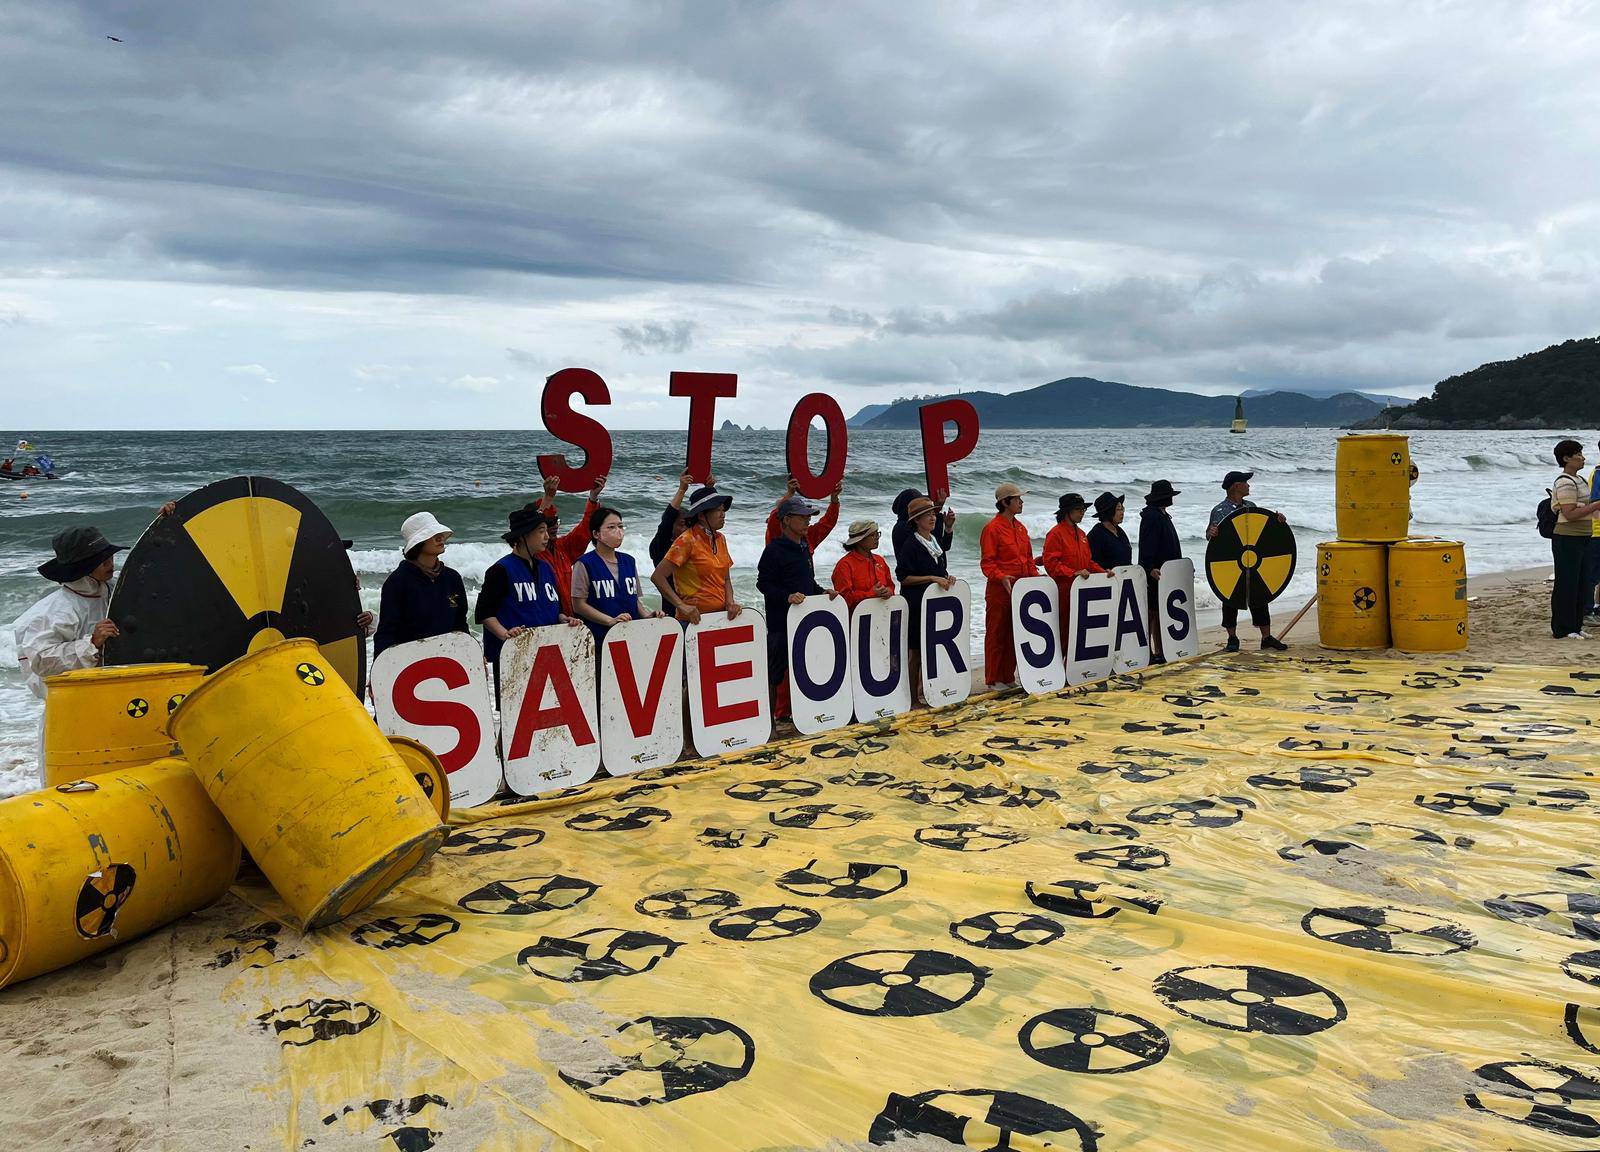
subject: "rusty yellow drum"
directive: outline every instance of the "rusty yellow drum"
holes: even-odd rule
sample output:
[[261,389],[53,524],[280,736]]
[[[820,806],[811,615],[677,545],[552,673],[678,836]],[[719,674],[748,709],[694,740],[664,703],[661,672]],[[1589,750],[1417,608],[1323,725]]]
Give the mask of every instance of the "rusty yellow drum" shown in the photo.
[[1465,649],[1468,643],[1467,575],[1463,542],[1432,539],[1411,539],[1391,545],[1388,557],[1389,609],[1392,643],[1398,649],[1417,652],[1444,652]]
[[1410,461],[1407,436],[1395,434],[1343,435],[1336,444],[1336,525],[1338,538],[1345,541],[1390,542],[1404,539],[1409,531],[1410,513]]
[[1316,545],[1319,641],[1323,647],[1344,650],[1383,649],[1389,647],[1389,623],[1387,581],[1387,545],[1346,541],[1325,541]]
[[44,784],[49,786],[175,755],[176,747],[168,729],[169,717],[183,697],[203,680],[206,668],[194,664],[166,663],[72,671],[47,678],[43,754]]

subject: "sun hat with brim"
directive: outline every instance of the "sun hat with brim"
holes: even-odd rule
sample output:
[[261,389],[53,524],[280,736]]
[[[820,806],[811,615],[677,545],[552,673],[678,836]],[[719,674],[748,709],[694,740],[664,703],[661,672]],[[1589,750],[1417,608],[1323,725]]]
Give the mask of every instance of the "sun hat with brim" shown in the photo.
[[861,542],[874,533],[879,532],[879,525],[875,520],[865,519],[852,522],[849,526],[848,532],[845,542],[846,547],[852,546]]
[[918,496],[909,503],[905,510],[905,520],[913,521],[922,515],[931,512],[937,511],[937,507],[932,500],[926,497]]
[[431,512],[418,512],[407,518],[402,525],[403,553],[409,553],[417,546],[435,536],[441,534],[448,536],[453,535],[453,530],[440,523]]
[[52,538],[54,557],[38,567],[39,575],[58,583],[70,583],[90,574],[107,558],[127,548],[111,544],[99,529],[92,527],[79,527],[63,530]]
[[1170,502],[1175,495],[1181,494],[1181,490],[1175,489],[1169,480],[1161,479],[1154,482],[1150,491],[1146,498],[1146,504],[1152,504],[1166,502]]
[[777,509],[777,513],[780,518],[799,515],[810,517],[820,515],[822,509],[797,496],[792,496],[781,501]]
[[995,489],[995,500],[1000,501],[1026,495],[1026,491],[1015,484],[1010,482],[1004,482]]
[[1123,496],[1109,492],[1102,492],[1094,501],[1094,517],[1099,520],[1108,521],[1115,515],[1116,509],[1124,504],[1125,500]]
[[1059,498],[1056,518],[1058,522],[1067,518],[1072,511],[1089,507],[1080,494],[1074,492],[1065,494]]
[[505,543],[512,544],[526,537],[541,525],[550,525],[550,519],[537,503],[530,502],[510,513],[508,519],[508,530],[500,536]]
[[732,502],[731,496],[719,493],[714,487],[707,486],[696,490],[690,494],[689,502],[683,509],[684,516],[691,519],[712,511],[719,507],[730,507]]

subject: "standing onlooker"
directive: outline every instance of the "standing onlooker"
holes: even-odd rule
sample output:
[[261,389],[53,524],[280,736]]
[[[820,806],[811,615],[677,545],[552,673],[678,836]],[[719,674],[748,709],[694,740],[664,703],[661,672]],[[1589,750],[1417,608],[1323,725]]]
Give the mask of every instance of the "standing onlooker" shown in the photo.
[[1081,526],[1087,505],[1081,495],[1075,492],[1063,495],[1058,501],[1057,522],[1046,537],[1043,559],[1045,573],[1055,579],[1059,592],[1059,619],[1061,642],[1064,651],[1069,642],[1070,602],[1071,587],[1077,576],[1105,571],[1093,558],[1088,538]]
[[1102,570],[1110,572],[1114,567],[1132,564],[1132,544],[1121,526],[1125,513],[1124,497],[1110,492],[1103,492],[1096,499],[1094,516],[1098,522],[1087,534],[1092,559]]
[[[1159,606],[1159,579],[1161,566],[1167,562],[1181,558],[1181,540],[1168,510],[1181,490],[1174,489],[1167,479],[1155,481],[1141,514],[1138,563],[1146,572],[1148,585],[1147,606]],[[1149,627],[1152,664],[1165,664],[1159,628]]]
[[[829,502],[817,521],[806,530],[806,545],[814,552],[825,540],[836,525],[840,512],[840,500],[844,484],[841,480],[832,491]],[[779,509],[798,494],[798,483],[791,474],[787,479],[785,492],[769,514],[765,530],[764,544],[772,544],[782,533]]]
[[871,598],[887,599],[895,594],[895,586],[887,562],[875,552],[882,536],[877,523],[872,520],[858,520],[849,525],[844,554],[832,570],[832,583],[838,594],[844,597],[848,608],[853,609],[858,603]]
[[572,603],[575,615],[585,621],[599,643],[613,624],[663,615],[648,608],[640,596],[641,586],[634,557],[619,550],[626,532],[620,511],[601,506],[589,518],[588,527],[594,547],[582,555],[572,569]]
[[666,605],[672,605],[680,622],[699,623],[703,612],[726,611],[730,619],[737,617],[742,610],[735,598],[730,573],[733,561],[722,530],[732,498],[707,485],[693,492],[685,512],[687,524],[655,569],[652,578]]
[[766,545],[758,564],[757,588],[763,594],[767,621],[767,645],[769,682],[773,690],[773,715],[776,720],[787,720],[791,710],[787,680],[788,664],[788,608],[803,602],[807,596],[825,594],[815,578],[813,555],[807,539],[810,522],[822,510],[796,496],[790,496],[777,509],[781,533],[777,539]]
[[[1226,498],[1214,506],[1210,514],[1206,536],[1208,540],[1215,538],[1222,523],[1238,509],[1257,507],[1248,497],[1253,473],[1230,470],[1221,482]],[[1247,572],[1244,577],[1246,588],[1246,598],[1253,624],[1258,627],[1261,637],[1260,646],[1262,650],[1285,651],[1288,646],[1272,635],[1268,593],[1264,583],[1254,572]],[[1238,613],[1237,606],[1225,604],[1222,610],[1222,623],[1227,635],[1225,650],[1230,652],[1239,651],[1240,645],[1236,632]],[[1276,519],[1284,523],[1285,517],[1279,512]]]
[[1562,469],[1551,490],[1550,505],[1556,516],[1551,542],[1555,577],[1551,595],[1551,631],[1555,638],[1587,638],[1582,629],[1586,609],[1592,601],[1592,588],[1585,586],[1586,559],[1591,545],[1595,513],[1600,501],[1584,499],[1585,491],[1578,475],[1585,462],[1582,447],[1576,440],[1564,439],[1555,446],[1553,455]]
[[402,523],[404,561],[386,578],[381,590],[378,623],[374,638],[374,659],[390,646],[453,632],[468,632],[466,594],[461,575],[441,562],[452,530],[440,523],[429,511],[415,513]]
[[944,536],[939,535],[941,519],[938,509],[929,498],[917,495],[902,509],[911,532],[895,541],[896,568],[902,592],[909,606],[908,646],[910,657],[909,671],[915,699],[922,704],[919,668],[922,610],[922,602],[929,586],[935,584],[946,591],[956,582],[948,573],[948,554],[951,538],[949,525],[954,513],[946,513]]
[[988,686],[1009,686],[1016,678],[1016,664],[1011,617],[1011,590],[1016,579],[1038,575],[1028,530],[1017,518],[1023,507],[1025,492],[1013,483],[1005,482],[995,489],[996,514],[984,528],[980,538],[980,568],[986,578],[985,599],[986,610],[985,681]]

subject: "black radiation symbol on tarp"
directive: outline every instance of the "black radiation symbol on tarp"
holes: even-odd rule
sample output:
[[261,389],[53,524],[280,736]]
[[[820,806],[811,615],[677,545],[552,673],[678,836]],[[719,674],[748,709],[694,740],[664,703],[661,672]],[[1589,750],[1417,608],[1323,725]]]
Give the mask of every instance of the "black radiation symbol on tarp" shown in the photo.
[[1222,796],[1178,800],[1141,806],[1128,812],[1128,819],[1136,824],[1163,825],[1196,828],[1222,828],[1238,823],[1247,811],[1256,807],[1255,802],[1245,797]]
[[380,918],[369,921],[351,930],[353,943],[382,950],[429,945],[460,930],[460,922],[452,917],[434,912]]
[[569,908],[591,897],[598,890],[598,885],[583,879],[560,874],[547,874],[490,882],[468,893],[457,902],[461,908],[477,914],[524,915]]
[[829,1005],[859,1015],[886,1017],[909,1017],[929,1015],[952,1010],[971,999],[983,988],[990,971],[958,956],[931,950],[885,950],[858,953],[835,960],[813,975],[809,983],[812,993]]
[[868,1143],[894,1146],[924,1135],[954,1147],[989,1150],[1021,1148],[1059,1149],[1063,1152],[1097,1152],[1098,1138],[1095,1128],[1064,1109],[1034,1097],[1008,1091],[984,1089],[927,1091],[909,1096],[892,1093],[869,1129]]
[[1028,1020],[1017,1037],[1023,1052],[1038,1062],[1063,1071],[1090,1074],[1114,1074],[1137,1071],[1160,1062],[1169,1052],[1170,1040],[1160,1028],[1141,1017],[1090,1007],[1076,1007],[1051,1010]]
[[780,827],[819,830],[835,830],[853,826],[874,818],[868,809],[842,804],[823,803],[798,805],[782,809],[769,814],[770,823]]
[[1064,935],[1064,928],[1054,920],[1037,914],[996,911],[973,916],[950,925],[950,934],[958,940],[975,947],[997,950],[1013,951],[1051,943]]
[[1543,931],[1582,940],[1600,940],[1600,897],[1588,893],[1549,891],[1500,896],[1483,902],[1486,908],[1504,919]]
[[688,888],[671,890],[646,896],[635,904],[636,911],[649,916],[674,920],[688,920],[703,919],[737,908],[741,899],[731,891],[706,888]]
[[377,1022],[381,1015],[374,1006],[358,1001],[331,999],[309,999],[300,1003],[274,1009],[255,1018],[264,1030],[272,1032],[284,1046],[304,1046],[360,1033]]
[[809,932],[822,923],[822,917],[812,909],[788,905],[777,905],[742,909],[716,918],[708,925],[712,933],[722,939],[743,942],[756,942],[790,938]]
[[916,830],[915,838],[918,842],[931,847],[952,851],[969,852],[984,852],[1019,844],[1029,839],[1025,834],[1007,828],[976,823],[947,823],[930,826]]
[[142,698],[136,698],[129,701],[126,707],[126,711],[129,716],[135,718],[143,718],[148,712],[150,707],[148,701]]
[[705,846],[722,849],[757,848],[764,847],[775,838],[767,832],[754,832],[742,829],[725,829],[708,827],[697,833],[696,840]]
[[1464,1096],[1468,1106],[1502,1119],[1569,1138],[1590,1140],[1600,1136],[1600,1083],[1580,1069],[1532,1058],[1492,1063],[1477,1068],[1473,1075],[1485,1084]]
[[1252,787],[1264,789],[1291,789],[1316,794],[1335,794],[1344,792],[1356,787],[1360,779],[1372,776],[1372,770],[1361,766],[1331,763],[1324,765],[1301,767],[1277,772],[1257,774],[1247,778],[1247,783]]
[[663,1017],[645,1016],[621,1025],[614,1040],[607,1044],[609,1057],[572,1070],[559,1070],[561,1080],[593,1100],[637,1107],[671,1101],[720,1088],[745,1077],[753,1066],[756,1046],[748,1033],[730,1022],[709,1017]]
[[113,933],[118,912],[131,895],[135,885],[135,870],[128,864],[110,864],[88,876],[81,887],[76,906],[76,928],[79,935],[87,939],[97,939]]
[[593,982],[616,976],[629,976],[648,972],[682,945],[678,942],[652,932],[603,927],[586,930],[570,937],[544,936],[518,954],[518,963],[532,974],[566,983]]
[[1079,862],[1099,867],[1138,872],[1154,870],[1170,866],[1171,860],[1165,851],[1151,846],[1134,844],[1084,850],[1076,853],[1075,858]]
[[821,791],[821,785],[815,782],[801,779],[764,779],[738,783],[724,790],[724,794],[732,799],[754,802],[772,802],[813,797]]
[[1464,951],[1476,946],[1477,940],[1473,933],[1460,926],[1427,914],[1388,906],[1352,906],[1314,909],[1301,920],[1302,929],[1311,936],[1347,947],[1375,952],[1412,956],[1442,956]]
[[366,689],[366,644],[355,618],[362,611],[350,559],[334,527],[312,501],[291,486],[266,477],[237,477],[213,483],[180,499],[173,515],[156,519],[128,554],[113,593],[109,615],[119,623],[120,635],[107,641],[103,656],[106,666],[167,662],[198,663],[213,672],[269,639],[306,637],[318,643],[325,659],[319,672],[330,667],[361,697]]
[[970,799],[973,793],[972,786],[952,780],[933,781],[904,781],[887,785],[882,789],[883,793],[919,805],[930,805],[953,806]]
[[668,810],[649,806],[622,806],[614,808],[591,811],[571,818],[564,823],[567,828],[580,832],[610,833],[636,831],[670,820],[672,815]]
[[1353,854],[1375,848],[1403,855],[1416,855],[1419,850],[1430,853],[1433,848],[1443,849],[1452,846],[1463,849],[1472,848],[1473,841],[1462,836],[1450,842],[1435,832],[1411,826],[1378,822],[1356,822],[1308,839],[1300,845],[1280,849],[1279,854],[1284,860],[1296,861],[1322,856],[1349,857]]
[[1153,991],[1171,1009],[1203,1023],[1234,1031],[1284,1035],[1310,1035],[1332,1027],[1347,1017],[1346,1005],[1335,993],[1308,979],[1282,971],[1256,966],[1200,966],[1174,969],[1157,978]]
[[1162,899],[1149,892],[1133,886],[1078,879],[1065,879],[1052,882],[1026,882],[1024,891],[1030,902],[1041,908],[1076,918],[1107,919],[1118,914],[1126,905],[1150,914],[1157,914],[1164,903]]
[[1593,987],[1600,988],[1600,950],[1591,950],[1572,954],[1563,960],[1560,965],[1563,972],[1570,978]]
[[800,896],[845,899],[875,899],[903,888],[907,882],[907,872],[896,866],[857,862],[834,864],[813,860],[804,867],[785,872],[775,880],[778,887]]
[[545,832],[539,828],[491,825],[480,828],[469,828],[455,832],[448,836],[439,850],[442,855],[473,856],[508,852],[536,845],[545,838]]
[[865,788],[877,788],[895,781],[895,777],[886,772],[868,771],[853,768],[845,773],[827,778],[828,782],[837,785]]
[[1024,807],[1032,809],[1044,803],[1059,800],[1061,795],[1052,789],[1017,786],[1002,787],[997,785],[987,784],[971,788],[964,802],[975,805],[1008,808]]
[[1294,534],[1287,524],[1279,521],[1275,513],[1257,508],[1241,508],[1229,515],[1217,528],[1217,533],[1208,543],[1205,556],[1205,574],[1209,585],[1224,605],[1240,608],[1246,606],[1253,587],[1260,587],[1268,601],[1275,599],[1288,585],[1295,569],[1296,549]]
[[1004,757],[991,753],[956,752],[939,754],[923,759],[922,763],[927,766],[965,771],[980,771],[993,767],[1004,766]]
[[1352,598],[1353,606],[1360,611],[1368,611],[1375,607],[1377,600],[1375,590],[1369,587],[1360,587],[1354,591]]

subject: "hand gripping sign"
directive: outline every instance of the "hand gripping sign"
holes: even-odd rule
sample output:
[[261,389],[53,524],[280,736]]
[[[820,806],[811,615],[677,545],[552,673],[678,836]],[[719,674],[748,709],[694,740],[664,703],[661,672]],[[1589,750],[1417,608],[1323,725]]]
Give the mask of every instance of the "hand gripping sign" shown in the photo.
[[759,612],[745,608],[736,619],[730,620],[725,612],[704,613],[699,623],[688,626],[686,659],[691,738],[697,752],[703,756],[717,756],[766,743],[772,734],[766,649],[766,622]]
[[560,624],[530,629],[506,643],[500,654],[503,752],[506,784],[522,797],[584,783],[594,776],[600,764],[594,642],[590,629]]
[[971,588],[965,581],[957,580],[948,591],[931,584],[922,599],[920,626],[920,675],[924,699],[930,707],[946,707],[964,702],[971,692]]
[[370,673],[378,727],[387,735],[417,739],[438,757],[448,777],[452,807],[470,807],[492,800],[501,783],[501,767],[497,752],[489,689],[481,647],[468,633],[451,633],[388,648],[375,660]]
[[671,764],[682,752],[684,635],[680,624],[670,619],[641,619],[622,623],[610,628],[599,644],[601,755],[607,771],[616,776]]
[[1062,655],[1059,628],[1059,590],[1053,578],[1046,576],[1016,578],[1012,586],[1011,605],[1013,636],[1019,682],[1029,694],[1046,694],[1058,691],[1067,684]]
[[1158,591],[1159,603],[1150,615],[1160,630],[1166,659],[1170,662],[1197,656],[1199,651],[1199,639],[1194,610],[1194,562],[1186,558],[1168,561],[1162,565]]
[[1070,615],[1071,633],[1066,653],[1066,683],[1074,685],[1105,679],[1111,675],[1114,665],[1117,579],[1112,573],[1093,573],[1076,577],[1071,587],[1072,602]]
[[911,694],[908,670],[909,606],[902,596],[897,595],[884,599],[873,598],[857,603],[851,618],[850,667],[855,716],[860,722],[882,719],[908,712],[911,706]]
[[813,735],[850,724],[853,701],[850,665],[849,613],[843,598],[814,595],[787,609],[787,634],[791,711],[795,726],[802,734]]
[[1148,632],[1148,576],[1145,569],[1136,565],[1123,565],[1112,569],[1116,579],[1113,601],[1113,672],[1120,673],[1143,669],[1148,666],[1150,658],[1150,642]]

